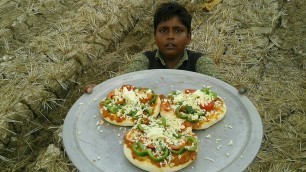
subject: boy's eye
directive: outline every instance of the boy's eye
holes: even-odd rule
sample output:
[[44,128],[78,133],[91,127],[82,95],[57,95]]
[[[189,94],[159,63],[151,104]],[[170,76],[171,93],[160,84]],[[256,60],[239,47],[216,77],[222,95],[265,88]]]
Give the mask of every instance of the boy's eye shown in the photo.
[[183,30],[181,29],[176,29],[175,31],[178,33],[183,32]]
[[161,34],[162,33],[166,33],[167,31],[167,29],[160,29]]

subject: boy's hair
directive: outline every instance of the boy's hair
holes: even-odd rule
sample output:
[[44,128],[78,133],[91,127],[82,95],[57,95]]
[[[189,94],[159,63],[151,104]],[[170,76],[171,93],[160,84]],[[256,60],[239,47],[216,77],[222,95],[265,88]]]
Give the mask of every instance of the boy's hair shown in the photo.
[[154,35],[156,32],[156,30],[159,23],[170,20],[171,19],[175,16],[178,16],[184,26],[186,26],[187,30],[190,35],[191,31],[191,23],[192,17],[186,9],[186,8],[179,4],[175,2],[167,2],[169,3],[164,3],[160,5],[158,9],[156,11],[154,17],[154,23],[153,21],[154,27]]

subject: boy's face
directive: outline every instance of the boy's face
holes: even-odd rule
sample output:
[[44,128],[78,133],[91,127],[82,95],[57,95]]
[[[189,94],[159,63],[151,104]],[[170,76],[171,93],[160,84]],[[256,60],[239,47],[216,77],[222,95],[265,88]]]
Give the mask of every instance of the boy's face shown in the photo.
[[166,59],[170,59],[168,60],[179,58],[181,58],[183,54],[185,47],[189,44],[191,40],[191,36],[188,32],[186,26],[185,27],[177,16],[174,16],[174,17],[167,21],[166,21],[159,23],[156,29],[155,38],[155,42],[160,52],[163,56]]

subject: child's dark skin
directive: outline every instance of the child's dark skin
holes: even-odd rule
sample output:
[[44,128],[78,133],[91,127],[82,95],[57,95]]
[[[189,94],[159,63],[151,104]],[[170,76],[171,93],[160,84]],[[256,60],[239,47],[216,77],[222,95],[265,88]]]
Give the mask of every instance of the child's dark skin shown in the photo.
[[[177,65],[182,57],[185,49],[188,44],[190,43],[191,39],[191,34],[186,27],[180,20],[179,17],[175,16],[166,21],[160,22],[157,26],[155,33],[155,43],[157,46],[160,52],[163,56],[167,66],[169,69],[173,69],[175,65]],[[90,84],[85,87],[84,90],[85,93],[92,93],[93,89],[93,87],[97,85],[95,84]]]
[[190,43],[191,39],[191,35],[187,30],[186,25],[185,27],[177,16],[173,16],[175,17],[169,19],[169,20],[159,23],[156,29],[155,34],[155,42],[166,63],[166,64],[169,69],[173,69],[175,65],[177,65],[180,60],[182,57],[185,49],[188,44]]
[[[201,57],[194,55],[197,54],[186,49],[186,47],[191,41],[191,25],[192,17],[189,13],[184,7],[179,4],[175,2],[163,3],[157,10],[156,10],[153,23],[154,27],[154,33],[155,43],[158,49],[154,51],[147,51],[135,57],[133,62],[122,73],[132,72],[141,70],[154,69],[179,69],[196,72],[212,76],[217,78],[222,79],[222,77],[216,69],[216,68],[208,57],[200,53]],[[91,93],[95,84],[90,84],[84,88],[84,92]],[[153,58],[152,52],[156,54]]]

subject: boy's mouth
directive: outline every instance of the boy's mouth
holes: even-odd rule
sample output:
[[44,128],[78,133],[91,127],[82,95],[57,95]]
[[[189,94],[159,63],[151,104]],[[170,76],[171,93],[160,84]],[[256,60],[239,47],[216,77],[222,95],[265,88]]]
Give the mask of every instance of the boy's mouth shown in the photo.
[[175,45],[171,43],[167,44],[166,43],[166,47],[167,49],[171,49],[175,48]]

